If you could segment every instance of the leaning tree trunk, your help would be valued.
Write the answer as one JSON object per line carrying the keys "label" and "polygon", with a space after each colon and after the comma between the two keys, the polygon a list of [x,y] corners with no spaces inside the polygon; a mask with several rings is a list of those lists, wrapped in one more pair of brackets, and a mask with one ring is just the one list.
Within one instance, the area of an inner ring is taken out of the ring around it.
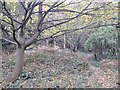
{"label": "leaning tree trunk", "polygon": [[14,69],[12,75],[8,77],[5,81],[7,83],[12,82],[16,80],[20,74],[23,68],[24,64],[24,48],[18,48],[17,46],[16,55],[16,61]]}
{"label": "leaning tree trunk", "polygon": [[[12,82],[16,80],[20,74],[24,65],[24,45],[25,41],[24,34],[24,30],[23,29],[26,24],[25,22],[24,26],[21,27],[18,31],[18,36],[16,40],[16,37],[14,33],[13,32],[13,37],[15,41],[17,40],[17,45],[18,44],[16,48],[16,55],[15,62],[15,66],[13,70],[12,75],[11,75],[5,79],[5,82],[8,83]],[[18,0],[19,4],[18,2],[18,9],[17,9],[19,13],[18,20],[18,21],[22,23],[23,22],[22,19],[25,13],[25,11],[23,7],[24,3],[25,5],[25,0],[23,0],[23,2],[20,1],[22,0]],[[17,25],[16,23],[15,28],[18,28],[18,24]]]}

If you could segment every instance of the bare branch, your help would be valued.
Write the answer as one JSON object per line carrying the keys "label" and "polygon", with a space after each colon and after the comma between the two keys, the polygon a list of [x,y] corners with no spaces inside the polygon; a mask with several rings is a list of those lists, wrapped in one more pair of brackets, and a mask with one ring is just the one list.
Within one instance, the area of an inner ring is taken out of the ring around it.
{"label": "bare branch", "polygon": [[67,20],[56,24],[45,28],[43,28],[43,32],[46,28],[47,29],[60,25],[70,21],[80,16],[81,14],[82,16],[82,14],[92,3],[91,1],[84,9],[75,16]]}
{"label": "bare branch", "polygon": [[[105,26],[112,26],[110,25],[115,26],[119,25],[117,24],[112,24],[100,25],[96,25],[94,26],[92,25],[96,24],[97,23],[94,23],[84,26],[74,29],[65,30],[59,31],[54,34],[50,36],[45,38],[39,39],[36,41],[35,42],[42,40],[45,40],[46,39],[58,37],[67,33],[71,33],[77,31],[84,29],[91,29]],[[92,28],[89,26],[93,26]],[[62,34],[59,34],[60,33]],[[60,35],[57,35],[58,34]]]}
{"label": "bare branch", "polygon": [[42,7],[41,6],[42,6],[42,3],[40,3],[41,5],[39,5],[40,6],[39,11],[39,14],[41,19],[40,19],[37,27],[37,31],[32,38],[26,41],[25,44],[25,49],[27,47],[34,42],[41,32],[42,30],[42,23],[47,14],[54,8],[62,4],[63,2],[64,4],[64,1],[58,4],[57,3],[59,2],[55,2],[47,11],[48,12],[44,12],[46,13],[42,16],[42,12],[40,11],[42,11]]}
{"label": "bare branch", "polygon": [[33,42],[34,44],[34,40],[35,42],[39,34],[39,32],[37,32],[32,36],[34,37],[32,37],[25,42],[25,48],[32,44]]}
{"label": "bare branch", "polygon": [[7,13],[10,18],[12,27],[14,28],[14,26],[11,13],[7,10],[6,5],[5,1],[4,3],[3,1],[3,7]]}
{"label": "bare branch", "polygon": [[9,18],[10,19],[19,24],[23,24],[18,21],[12,18],[5,13],[6,12],[1,11],[2,13],[3,14]]}
{"label": "bare branch", "polygon": [[9,36],[11,35],[8,33],[13,33],[11,32],[6,29],[5,30],[5,26],[1,24],[0,25],[0,29],[3,33],[4,32]]}
{"label": "bare branch", "polygon": [[[36,33],[34,34],[32,38],[27,40],[25,43],[25,48],[31,44],[32,44],[32,41],[33,43],[35,39],[39,36],[41,29],[42,26],[40,25],[42,20],[40,20],[38,24]],[[40,2],[39,9],[40,12],[42,9],[42,2]],[[39,13],[39,19],[44,19],[42,17],[42,13],[43,12]],[[39,29],[40,29],[40,30],[39,31]]]}
{"label": "bare branch", "polygon": [[[76,13],[80,13],[77,11],[65,9],[54,9],[49,12],[67,12]],[[39,11],[35,11],[37,12],[33,12],[32,14],[39,13]],[[45,13],[47,11],[41,11]]]}
{"label": "bare branch", "polygon": [[83,0],[76,2],[69,2],[68,4],[60,6],[61,7],[65,7],[70,5],[77,4],[81,3]]}
{"label": "bare branch", "polygon": [[13,25],[11,23],[6,21],[7,20],[1,19],[0,20],[1,21],[2,21],[10,25]]}
{"label": "bare branch", "polygon": [[3,7],[7,13],[8,14],[7,17],[8,15],[11,21],[11,25],[13,29],[13,38],[19,46],[19,44],[20,44],[16,38],[14,27],[14,25],[11,13],[7,10],[6,5],[5,1],[4,3],[3,1]]}
{"label": "bare branch", "polygon": [[[26,24],[29,20],[33,11],[34,7],[37,7],[35,6],[39,5],[39,3],[35,3],[34,1],[33,5],[31,2],[30,5],[32,5],[31,8],[28,7],[26,12],[24,16],[24,19],[21,25],[22,26],[20,26],[15,30],[20,30],[18,29],[25,27]],[[29,11],[29,12],[28,13],[28,11]],[[28,15],[27,16],[27,14],[28,14]]]}
{"label": "bare branch", "polygon": [[[56,21],[62,21],[72,19],[70,18],[63,18],[61,19],[55,19],[43,22],[42,24],[49,23]],[[84,13],[80,13],[83,15],[87,15],[94,16],[96,14],[92,14],[88,12]],[[90,12],[91,12],[91,11],[90,10]]]}
{"label": "bare branch", "polygon": [[13,38],[16,42],[19,46],[20,44],[16,37],[16,32],[17,31],[13,30]]}
{"label": "bare branch", "polygon": [[[20,22],[14,19],[13,18],[13,17],[9,11],[7,10],[6,6],[6,2],[3,2],[2,5],[2,9],[1,9],[2,14],[3,14],[8,17],[11,21],[11,25],[13,22],[14,21],[17,23],[22,24]],[[6,13],[3,11],[2,10],[5,10],[6,12]]]}
{"label": "bare branch", "polygon": [[26,2],[21,2],[20,0],[20,3],[26,12],[27,10],[27,8],[26,8],[24,3]]}
{"label": "bare branch", "polygon": [[2,39],[11,43],[16,45],[18,44],[14,42],[5,38],[2,38]]}

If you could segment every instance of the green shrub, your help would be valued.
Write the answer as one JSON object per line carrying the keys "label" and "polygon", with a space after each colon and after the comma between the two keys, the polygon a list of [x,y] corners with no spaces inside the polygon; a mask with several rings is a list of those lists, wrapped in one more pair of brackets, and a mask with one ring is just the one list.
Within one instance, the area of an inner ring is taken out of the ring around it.
{"label": "green shrub", "polygon": [[85,49],[88,50],[94,50],[95,49],[94,44],[97,43],[101,43],[104,48],[106,48],[106,46],[112,47],[116,47],[117,43],[117,32],[115,28],[111,26],[106,26],[108,27],[102,27],[98,28],[98,30],[91,34],[87,40],[86,41],[84,45]]}

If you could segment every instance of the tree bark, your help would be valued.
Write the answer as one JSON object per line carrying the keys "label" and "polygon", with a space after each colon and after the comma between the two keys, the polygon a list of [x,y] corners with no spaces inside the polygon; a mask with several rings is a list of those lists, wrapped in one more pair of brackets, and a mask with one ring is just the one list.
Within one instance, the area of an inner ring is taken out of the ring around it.
{"label": "tree bark", "polygon": [[66,38],[64,33],[63,38],[63,42],[64,40],[63,45],[63,49],[67,48],[66,47]]}
{"label": "tree bark", "polygon": [[49,42],[47,38],[46,40],[46,45],[48,48],[48,42]]}
{"label": "tree bark", "polygon": [[8,77],[5,81],[7,83],[12,82],[16,80],[20,74],[23,68],[24,64],[24,48],[22,47],[23,48],[18,48],[17,46],[16,55],[16,61],[14,69],[12,75]]}
{"label": "tree bark", "polygon": [[53,43],[54,45],[54,49],[56,46],[56,42],[54,37],[53,41],[54,39]]}

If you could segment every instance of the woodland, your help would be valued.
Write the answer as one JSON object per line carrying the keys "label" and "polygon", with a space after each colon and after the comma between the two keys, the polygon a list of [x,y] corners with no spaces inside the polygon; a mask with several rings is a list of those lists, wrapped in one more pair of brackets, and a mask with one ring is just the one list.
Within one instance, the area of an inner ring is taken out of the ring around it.
{"label": "woodland", "polygon": [[119,79],[118,75],[120,70],[118,63],[120,59],[119,55],[120,51],[120,23],[119,18],[120,10],[120,2],[116,2],[112,0],[104,2],[97,0],[1,0],[0,3],[0,60],[1,68],[0,89],[3,88],[54,88],[57,90],[60,88],[118,88],[119,84]]}

